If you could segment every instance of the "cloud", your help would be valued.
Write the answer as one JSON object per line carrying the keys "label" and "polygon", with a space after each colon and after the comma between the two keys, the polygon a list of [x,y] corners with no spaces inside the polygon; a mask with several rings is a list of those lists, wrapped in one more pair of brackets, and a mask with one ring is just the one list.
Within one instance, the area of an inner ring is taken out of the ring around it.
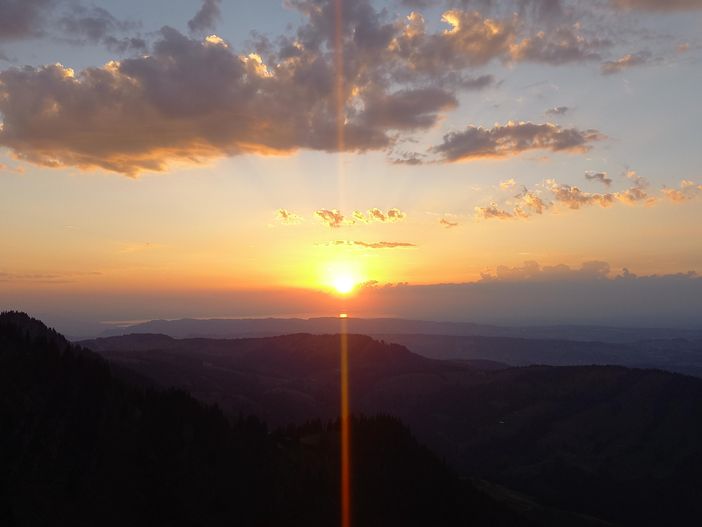
{"label": "cloud", "polygon": [[537,124],[529,122],[509,122],[505,125],[497,125],[488,129],[469,125],[464,131],[447,133],[442,143],[432,148],[431,152],[438,154],[440,161],[453,162],[484,158],[498,158],[512,156],[526,151],[538,149],[544,150],[582,153],[591,149],[591,143],[603,139],[603,135],[596,130],[581,130],[574,128],[563,128],[552,123]]}
{"label": "cloud", "polygon": [[[428,32],[424,17],[419,12],[412,12],[407,18],[401,33],[393,38],[390,49],[405,63],[396,72],[400,79],[406,70],[438,79],[445,78],[445,72],[461,70],[483,66],[494,60],[500,60],[505,63],[530,62],[558,65],[599,59],[601,49],[612,46],[608,39],[587,38],[581,34],[579,25],[565,25],[546,31],[541,30],[526,36],[521,35],[525,27],[528,31],[530,27],[518,13],[502,19],[484,17],[479,11],[451,9],[443,13],[441,19],[449,28],[433,33]],[[553,14],[561,11],[559,1],[542,1],[538,10],[544,12],[536,19],[543,19],[546,12]]]}
{"label": "cloud", "polygon": [[646,64],[651,62],[651,54],[647,51],[642,51],[634,54],[628,54],[616,60],[605,62],[601,65],[601,73],[604,75],[610,75],[618,73],[626,69],[637,66]]}
{"label": "cloud", "polygon": [[585,172],[585,178],[590,181],[597,181],[603,184],[608,187],[611,185],[613,180],[610,178],[606,172]]}
{"label": "cloud", "polygon": [[406,214],[397,208],[392,208],[384,212],[380,209],[376,208],[372,208],[365,215],[362,211],[355,210],[349,218],[336,209],[320,209],[315,212],[315,216],[319,218],[330,227],[334,228],[338,228],[344,225],[367,224],[372,222],[389,223],[393,223],[401,221],[406,218]]}
{"label": "cloud", "polygon": [[372,208],[365,215],[359,211],[354,211],[354,219],[361,223],[366,223],[374,221],[384,223],[388,222],[389,223],[397,222],[403,220],[406,216],[406,214],[397,208],[392,208],[385,212],[377,208]]}
{"label": "cloud", "polygon": [[446,228],[453,228],[459,226],[459,223],[456,221],[451,221],[445,218],[441,218],[438,223]]}
{"label": "cloud", "polygon": [[652,11],[676,11],[702,9],[702,3],[697,0],[611,0],[612,4],[618,8],[647,10]]}
{"label": "cloud", "polygon": [[[334,153],[339,147],[336,130],[338,111],[334,54],[335,3],[330,0],[288,0],[287,4],[301,13],[302,21],[295,31],[272,40],[259,35],[253,37],[250,50],[237,51],[220,37],[191,38],[168,26],[156,33],[147,55],[145,40],[124,33],[134,28],[101,8],[75,7],[61,23],[77,40],[101,42],[115,51],[140,54],[76,72],[58,64],[0,71],[0,143],[20,159],[42,166],[108,170],[134,177],[144,171],[162,171],[181,164],[205,163],[214,158],[247,154],[290,155],[301,149]],[[475,71],[494,60],[507,64],[524,61],[554,64],[592,59],[607,42],[582,36],[579,26],[565,26],[534,33],[523,18],[539,11],[551,13],[561,8],[553,1],[530,2],[528,10],[516,10],[512,16],[491,18],[473,10],[449,9],[442,14],[444,27],[432,31],[416,11],[401,21],[366,0],[342,3],[344,150],[350,152],[383,151],[390,153],[407,135],[435,126],[443,115],[457,106],[460,90],[484,88],[494,83],[493,76]],[[585,151],[600,133],[559,128],[549,124],[510,123],[490,129],[474,128],[446,136],[452,141],[434,148],[441,161],[487,157],[501,157],[536,148],[567,151]],[[201,35],[212,28],[218,16],[220,1],[206,0],[189,24],[191,33]],[[49,0],[0,3],[0,9],[19,11],[16,19],[37,20]],[[418,153],[400,153],[389,158],[393,163],[415,165],[428,161]]]}
{"label": "cloud", "polygon": [[43,32],[46,14],[55,4],[57,0],[0,0],[0,41],[4,41],[21,39],[38,36]]}
{"label": "cloud", "polygon": [[[476,219],[526,219],[535,214],[541,215],[556,204],[575,210],[590,206],[598,206],[606,208],[618,203],[630,205],[643,204],[647,206],[655,205],[657,198],[649,194],[648,189],[649,185],[647,181],[632,170],[627,170],[624,175],[632,183],[629,187],[621,191],[604,193],[593,193],[584,191],[574,185],[559,183],[552,179],[545,180],[544,185],[545,191],[550,194],[550,200],[542,197],[540,192],[529,191],[525,186],[522,192],[514,196],[514,202],[511,210],[501,208],[494,202],[484,207],[475,207]],[[695,197],[699,189],[693,184],[686,182],[680,187],[685,196]],[[595,179],[604,183],[608,186],[612,182],[605,173],[586,173],[587,179]],[[672,201],[683,201],[675,188],[662,190]]]}
{"label": "cloud", "polygon": [[73,5],[56,22],[71,43],[75,44],[94,43],[102,43],[111,51],[123,53],[130,50],[145,51],[147,46],[146,42],[142,38],[133,36],[122,36],[126,33],[136,30],[138,26],[136,23],[117,19],[110,12],[100,7],[87,7],[80,5]]}
{"label": "cloud", "polygon": [[371,243],[367,242],[359,241],[354,241],[353,244],[357,246],[374,249],[393,248],[397,248],[416,247],[416,245],[411,243],[403,242],[390,242],[384,241]]}
{"label": "cloud", "polygon": [[665,196],[672,201],[678,203],[688,201],[696,198],[702,196],[702,185],[689,180],[682,180],[679,185],[679,189],[669,188],[664,188],[662,191]]}
{"label": "cloud", "polygon": [[514,209],[514,215],[525,219],[533,214],[541,215],[546,210],[551,207],[551,204],[544,201],[540,196],[524,187],[523,191],[514,198],[518,201]]}
{"label": "cloud", "polygon": [[325,223],[328,227],[333,228],[337,228],[341,227],[344,222],[344,216],[336,209],[320,209],[315,212],[315,216],[316,216]]}
{"label": "cloud", "polygon": [[328,243],[327,245],[338,246],[354,246],[372,249],[401,248],[416,247],[416,245],[408,242],[388,242],[386,241],[374,242],[356,241],[344,240],[336,240]]}
{"label": "cloud", "polygon": [[198,11],[191,20],[188,21],[188,26],[191,32],[196,33],[200,33],[214,29],[220,17],[220,6],[221,0],[203,0],[202,5]]}
{"label": "cloud", "polygon": [[514,178],[510,178],[510,179],[502,181],[499,184],[500,189],[504,190],[508,190],[515,187],[516,186],[516,182]]}
{"label": "cloud", "polygon": [[584,262],[579,269],[574,269],[564,264],[543,267],[534,261],[528,261],[519,267],[497,266],[495,273],[483,273],[481,282],[492,282],[496,281],[507,282],[544,281],[577,280],[607,279],[611,269],[607,262],[597,261]]}
{"label": "cloud", "polygon": [[591,193],[583,191],[578,187],[565,184],[559,184],[552,180],[547,180],[546,185],[553,195],[554,200],[572,209],[578,209],[585,206],[598,205],[605,208],[610,206],[618,202],[626,204],[632,205],[642,202],[647,205],[651,205],[655,202],[656,198],[649,195],[647,191],[648,184],[646,180],[637,175],[635,171],[627,171],[625,176],[633,182],[632,186],[620,192],[604,193]]}
{"label": "cloud", "polygon": [[400,130],[413,130],[431,127],[436,123],[439,113],[457,107],[458,103],[454,95],[442,89],[434,88],[420,88],[422,89],[402,90],[392,93],[382,93],[369,95],[365,102],[365,107],[360,119],[366,122],[369,126]]}
{"label": "cloud", "polygon": [[515,216],[513,214],[505,210],[499,208],[496,203],[492,203],[485,207],[475,207],[475,215],[476,219],[510,219]]}
{"label": "cloud", "polygon": [[532,37],[526,38],[513,46],[510,51],[512,60],[518,62],[526,61],[556,65],[574,62],[581,62],[601,59],[600,50],[611,45],[610,41],[603,39],[588,40],[578,32],[577,26],[565,26],[549,32],[541,31]]}
{"label": "cloud", "polygon": [[556,116],[562,116],[571,111],[571,108],[567,106],[557,106],[559,107],[554,107],[546,110],[545,112],[547,115]]}
{"label": "cloud", "polygon": [[303,220],[303,218],[293,212],[289,211],[285,209],[278,209],[276,213],[276,219],[281,223],[287,225],[293,225],[301,223]]}

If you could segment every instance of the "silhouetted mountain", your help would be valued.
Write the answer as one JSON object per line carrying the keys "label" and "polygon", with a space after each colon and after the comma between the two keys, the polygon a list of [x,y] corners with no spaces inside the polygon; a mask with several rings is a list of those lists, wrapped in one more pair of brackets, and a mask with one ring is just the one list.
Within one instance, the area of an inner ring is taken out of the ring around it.
{"label": "silhouetted mountain", "polygon": [[677,339],[638,341],[634,343],[612,343],[606,342],[495,337],[432,335],[384,334],[376,337],[405,346],[414,352],[430,358],[464,360],[492,360],[513,366],[542,365],[564,366],[573,365],[617,365],[642,368],[655,368],[702,377],[702,340]]}
{"label": "silhouetted mountain", "polygon": [[[0,314],[0,524],[4,526],[109,526],[332,525],[338,522],[338,425],[315,421],[270,433],[257,418],[227,419],[216,407],[204,405],[180,390],[159,391],[132,386],[114,377],[110,364],[93,353],[71,345],[37,321],[17,312]],[[352,427],[354,519],[356,525],[532,525],[454,474],[414,440],[408,429],[392,417],[355,418]],[[315,366],[303,365],[291,372],[299,374]],[[542,514],[538,507],[531,515]],[[279,364],[270,367],[281,372]]]}
{"label": "silhouetted mountain", "polygon": [[[653,328],[627,328],[596,326],[536,326],[514,327],[487,325],[459,322],[441,322],[387,318],[353,318],[347,319],[349,332],[373,336],[388,334],[411,334],[457,336],[482,336],[610,342],[635,342],[643,340],[671,339],[675,338],[702,339],[702,328],[695,329]],[[104,332],[102,336],[107,337],[138,333],[162,334],[177,338],[237,338],[274,336],[297,333],[324,334],[337,333],[339,329],[339,318],[321,317],[307,319],[293,318],[237,319],[199,319],[155,320],[123,327],[116,327]]]}
{"label": "silhouetted mountain", "polygon": [[[661,371],[598,366],[501,368],[497,365],[436,360],[414,354],[402,346],[380,342],[364,336],[349,335],[352,407],[362,413],[387,413],[405,421],[415,434],[466,476],[476,476],[526,494],[546,506],[592,515],[625,525],[696,525],[702,510],[702,380]],[[203,401],[218,402],[229,412],[252,411],[278,423],[336,416],[339,336],[298,334],[271,338],[225,340],[203,339],[178,340],[156,335],[135,335],[97,340],[85,343],[117,364],[126,364],[165,386],[183,386]],[[501,487],[485,486],[498,494]]]}

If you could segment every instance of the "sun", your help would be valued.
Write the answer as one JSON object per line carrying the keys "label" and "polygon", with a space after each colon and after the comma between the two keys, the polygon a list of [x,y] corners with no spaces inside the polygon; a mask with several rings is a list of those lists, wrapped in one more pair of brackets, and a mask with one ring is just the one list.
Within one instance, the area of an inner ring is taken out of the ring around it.
{"label": "sun", "polygon": [[332,285],[337,292],[341,294],[348,294],[355,288],[356,282],[352,276],[347,274],[339,274],[333,278]]}

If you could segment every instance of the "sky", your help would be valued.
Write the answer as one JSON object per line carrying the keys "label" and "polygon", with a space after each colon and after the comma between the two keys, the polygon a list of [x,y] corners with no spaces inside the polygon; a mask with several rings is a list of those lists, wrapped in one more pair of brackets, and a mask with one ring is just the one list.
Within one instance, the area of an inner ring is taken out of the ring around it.
{"label": "sky", "polygon": [[0,309],[24,309],[71,333],[88,333],[105,324],[150,318],[322,315],[345,309],[357,314],[516,324],[553,323],[702,326],[702,185],[699,87],[702,83],[702,1],[696,0],[355,0],[166,1],[0,0]]}

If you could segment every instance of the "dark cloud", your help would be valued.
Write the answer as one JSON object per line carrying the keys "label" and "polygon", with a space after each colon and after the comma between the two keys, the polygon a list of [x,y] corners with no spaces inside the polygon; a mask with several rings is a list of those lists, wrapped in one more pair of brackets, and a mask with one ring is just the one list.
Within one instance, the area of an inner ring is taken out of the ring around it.
{"label": "dark cloud", "polygon": [[454,108],[459,104],[454,95],[444,90],[436,88],[424,88],[412,90],[403,90],[392,93],[385,93],[371,94],[366,98],[364,110],[360,118],[372,127],[378,127],[402,130],[412,130],[430,127],[436,123],[439,112]]}
{"label": "dark cloud", "polygon": [[140,27],[137,23],[118,19],[102,7],[87,7],[80,5],[74,5],[58,19],[57,24],[65,35],[67,39],[75,44],[94,43],[101,43],[113,52],[122,53],[132,50],[141,51],[145,50],[147,45],[145,40],[139,37],[129,36],[124,36],[125,33],[133,32]]}
{"label": "dark cloud", "polygon": [[220,6],[221,0],[203,0],[202,5],[198,11],[191,20],[188,21],[188,26],[191,32],[196,33],[200,33],[213,30],[220,17]]}
{"label": "dark cloud", "polygon": [[647,51],[642,51],[634,54],[628,54],[616,60],[604,62],[601,66],[601,73],[604,75],[609,75],[617,73],[629,68],[646,64],[651,62],[652,58],[651,53]]}
{"label": "dark cloud", "polygon": [[[36,68],[9,69],[0,73],[0,112],[3,116],[0,143],[21,159],[44,166],[111,170],[132,176],[146,170],[161,171],[174,164],[204,162],[215,157],[255,153],[264,155],[292,153],[300,149],[333,152],[341,148],[337,138],[337,74],[334,58],[335,2],[328,0],[288,0],[288,4],[303,13],[304,21],[294,34],[273,41],[256,36],[252,52],[237,52],[219,37],[189,38],[171,27],[162,28],[148,53],[76,72],[57,64]],[[556,63],[589,59],[602,42],[582,37],[576,25],[531,35],[518,14],[488,18],[473,10],[450,9],[442,15],[447,27],[429,32],[420,14],[412,13],[404,23],[392,18],[386,10],[378,10],[367,0],[342,3],[344,150],[351,152],[382,150],[391,153],[407,134],[433,127],[444,113],[456,107],[460,90],[485,88],[495,82],[491,75],[475,75],[475,68],[496,60],[507,63],[530,61]],[[585,151],[600,133],[559,128],[549,124],[511,123],[490,129],[472,128],[445,136],[445,142],[432,151],[443,161],[484,157],[501,157],[532,149]],[[79,40],[99,42],[120,53],[145,49],[145,41],[127,33],[134,28],[102,9],[78,6],[62,19],[63,29]],[[220,2],[205,1],[189,27],[195,34],[212,27]],[[424,158],[418,153],[391,155],[394,163],[420,164]],[[555,10],[557,3],[544,0],[538,9]],[[21,5],[4,0],[3,9]],[[26,6],[44,4],[29,0]]]}
{"label": "dark cloud", "polygon": [[442,143],[432,148],[432,152],[438,155],[441,161],[451,162],[483,158],[495,158],[511,156],[530,150],[540,149],[554,151],[584,152],[590,149],[592,142],[603,139],[603,135],[596,130],[581,130],[574,128],[564,128],[550,123],[538,124],[527,122],[509,122],[505,125],[497,125],[488,129],[480,127],[470,126],[463,131],[450,133],[444,136]]}
{"label": "dark cloud", "polygon": [[610,0],[615,7],[630,9],[639,9],[653,11],[676,11],[702,9],[702,3],[698,0]]}
{"label": "dark cloud", "polygon": [[0,0],[0,41],[20,39],[39,36],[43,31],[47,13],[58,2],[55,0]]}
{"label": "dark cloud", "polygon": [[613,180],[610,178],[606,172],[585,172],[585,179],[592,181],[597,181],[603,184],[608,187],[612,184]]}
{"label": "dark cloud", "polygon": [[570,112],[571,108],[567,106],[558,106],[551,108],[547,109],[545,113],[548,115],[555,116],[562,116]]}

